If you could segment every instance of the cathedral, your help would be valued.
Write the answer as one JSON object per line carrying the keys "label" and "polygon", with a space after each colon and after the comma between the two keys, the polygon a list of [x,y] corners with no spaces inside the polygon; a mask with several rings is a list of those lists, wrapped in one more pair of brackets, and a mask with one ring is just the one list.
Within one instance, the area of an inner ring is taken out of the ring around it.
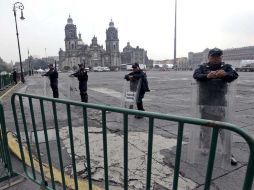
{"label": "cathedral", "polygon": [[121,54],[119,50],[119,46],[118,31],[114,26],[113,20],[110,21],[108,29],[106,31],[106,51],[102,45],[97,44],[97,39],[94,35],[90,45],[85,44],[82,39],[80,32],[77,36],[77,27],[73,23],[72,17],[68,16],[67,23],[65,27],[65,52],[60,48],[59,55],[59,65],[60,69],[73,68],[77,68],[79,63],[85,63],[85,67],[93,68],[97,66],[108,67],[112,70],[116,70],[120,68],[121,62]]}

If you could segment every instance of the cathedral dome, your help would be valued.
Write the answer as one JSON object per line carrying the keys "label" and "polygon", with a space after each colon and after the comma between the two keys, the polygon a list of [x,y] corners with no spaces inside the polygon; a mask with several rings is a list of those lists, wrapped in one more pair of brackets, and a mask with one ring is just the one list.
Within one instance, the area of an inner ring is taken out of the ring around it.
{"label": "cathedral dome", "polygon": [[70,18],[70,14],[68,19],[67,20],[68,25],[69,24],[73,24],[73,21],[71,17]]}
{"label": "cathedral dome", "polygon": [[114,22],[112,20],[112,18],[109,24],[110,29],[112,27],[114,27]]}

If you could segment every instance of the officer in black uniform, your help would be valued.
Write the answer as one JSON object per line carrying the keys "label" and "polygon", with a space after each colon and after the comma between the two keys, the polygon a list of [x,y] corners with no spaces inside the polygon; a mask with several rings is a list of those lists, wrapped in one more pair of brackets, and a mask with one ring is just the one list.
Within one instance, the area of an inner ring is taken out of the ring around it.
{"label": "officer in black uniform", "polygon": [[203,81],[203,82],[212,80],[213,79],[219,79],[224,82],[231,82],[239,77],[237,73],[232,67],[230,64],[225,64],[222,60],[223,51],[217,48],[213,48],[215,49],[211,49],[208,54],[208,58],[209,62],[207,63],[202,64],[199,68],[194,71],[193,77],[198,81]]}
{"label": "officer in black uniform", "polygon": [[72,77],[73,76],[78,78],[79,82],[79,87],[81,99],[82,102],[86,102],[87,104],[88,100],[87,87],[88,75],[86,70],[85,72],[85,69],[84,64],[79,64],[79,70],[75,73],[71,74],[70,77]]}
{"label": "officer in black uniform", "polygon": [[[146,73],[141,70],[138,63],[134,63],[132,66],[133,70],[134,71],[126,75],[125,76],[124,78],[128,81],[134,81],[141,80],[141,85],[138,97],[136,102],[138,110],[145,111],[143,107],[143,103],[142,100],[144,97],[145,93],[150,91],[148,85],[148,83]],[[137,118],[143,118],[140,116],[134,116]]]}
{"label": "officer in black uniform", "polygon": [[56,61],[55,64],[55,69],[53,65],[54,64],[48,64],[49,70],[48,72],[42,75],[43,76],[48,76],[50,81],[50,85],[52,89],[53,93],[53,97],[55,98],[59,98],[58,85],[58,73],[56,67]]}
{"label": "officer in black uniform", "polygon": [[16,85],[17,83],[17,73],[15,69],[13,69],[12,75],[13,81]]}
{"label": "officer in black uniform", "polygon": [[[201,64],[199,68],[194,71],[193,78],[199,82],[199,90],[198,105],[200,105],[201,109],[200,111],[202,119],[206,119],[220,121],[225,121],[225,107],[228,103],[226,99],[226,95],[228,91],[228,84],[238,78],[238,74],[232,67],[230,64],[225,64],[222,60],[223,51],[217,48],[209,50],[208,57],[208,63]],[[210,146],[211,132],[209,128],[205,127],[201,127],[201,132],[200,137],[203,144],[204,148],[208,148]],[[231,158],[231,164],[234,165],[238,163],[233,156]]]}

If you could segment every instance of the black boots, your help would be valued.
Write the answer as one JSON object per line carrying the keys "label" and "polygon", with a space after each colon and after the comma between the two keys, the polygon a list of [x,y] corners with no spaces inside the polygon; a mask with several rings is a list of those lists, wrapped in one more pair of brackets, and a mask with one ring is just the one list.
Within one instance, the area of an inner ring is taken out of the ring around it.
{"label": "black boots", "polygon": [[137,106],[138,110],[145,111],[143,107],[143,103],[142,102],[138,102],[140,103],[137,103]]}
{"label": "black boots", "polygon": [[[145,111],[143,107],[143,103],[142,102],[138,102],[140,103],[137,103],[137,106],[138,110],[143,111]],[[135,115],[135,118],[140,119],[144,117],[142,116]]]}
{"label": "black boots", "polygon": [[81,91],[80,96],[81,94],[81,100],[82,102],[86,102],[87,104],[88,100],[88,94],[86,93],[82,93]]}

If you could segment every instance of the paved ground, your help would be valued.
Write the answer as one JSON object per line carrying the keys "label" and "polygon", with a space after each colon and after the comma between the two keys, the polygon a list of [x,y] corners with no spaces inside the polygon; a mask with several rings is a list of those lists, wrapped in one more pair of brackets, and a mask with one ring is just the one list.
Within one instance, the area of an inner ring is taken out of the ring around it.
{"label": "paved ground", "polygon": [[[149,84],[151,91],[145,95],[144,106],[147,111],[186,116],[195,116],[193,102],[193,96],[195,89],[192,85],[192,72],[164,72],[148,71]],[[177,123],[155,120],[154,134],[152,185],[153,189],[171,189],[177,130]],[[148,118],[138,120],[129,116],[129,183],[130,189],[145,189],[145,179],[147,144]],[[115,106],[121,106],[121,97],[124,85],[123,76],[127,73],[123,72],[94,73],[90,72],[88,86],[89,102],[94,103]],[[239,162],[237,166],[222,166],[218,163],[216,164],[213,176],[214,178],[211,189],[236,190],[241,189],[245,171],[248,153],[248,149],[244,140],[233,133],[232,151],[236,158]],[[234,96],[235,106],[231,108],[233,115],[231,122],[242,128],[254,136],[254,101],[252,97],[254,90],[254,77],[253,73],[240,73],[240,76],[235,87],[236,92]],[[109,177],[111,184],[111,189],[120,189],[123,184],[123,133],[122,116],[114,113],[107,113],[108,140],[109,148]],[[181,164],[181,174],[179,182],[179,189],[203,189],[204,178],[205,174],[205,167],[207,162],[206,157],[202,157],[199,163],[190,164],[187,160],[187,144],[189,140],[190,132],[190,126],[186,126],[184,133],[184,141]],[[101,126],[101,114],[95,110],[89,110],[89,129],[93,174],[93,178],[99,186],[103,185],[103,164]],[[78,173],[81,178],[85,178],[86,174],[84,164],[86,158],[84,154],[85,150],[84,146],[81,110],[77,108],[72,108],[73,131],[75,138],[76,161],[78,165]],[[65,172],[69,174],[73,174],[71,165],[69,136],[68,131],[68,124],[66,121],[66,110],[64,106],[59,105],[58,110],[60,110],[58,117],[60,128],[60,134],[62,142],[62,150],[64,157]],[[26,78],[26,85],[20,85],[16,91],[26,93],[47,96],[52,96],[47,79],[37,75]],[[66,73],[60,73],[59,84],[60,98],[66,99],[79,100],[79,93],[75,89],[77,81],[68,77]],[[7,97],[3,100],[8,130],[14,131],[13,117],[10,104],[10,98]],[[57,168],[59,165],[58,157],[55,140],[54,130],[48,130],[50,137],[50,146],[53,163]],[[34,102],[34,113],[37,120],[37,130],[42,130],[42,124],[39,106],[39,102]],[[45,104],[47,122],[48,128],[53,128],[53,121],[51,105]],[[47,163],[47,155],[44,142],[42,137],[40,145],[42,159]],[[30,139],[33,143],[33,129],[29,128]],[[24,102],[25,111],[28,111],[28,102]],[[28,114],[28,127],[31,122]],[[36,150],[34,147],[33,151],[36,156]],[[44,132],[41,132],[41,138]]]}

